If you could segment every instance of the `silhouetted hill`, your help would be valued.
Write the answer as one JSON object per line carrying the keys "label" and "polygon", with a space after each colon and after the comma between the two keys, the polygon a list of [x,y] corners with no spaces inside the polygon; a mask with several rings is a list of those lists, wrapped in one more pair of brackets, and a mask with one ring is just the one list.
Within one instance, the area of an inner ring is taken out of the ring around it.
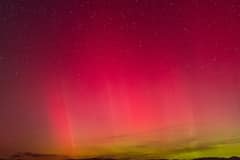
{"label": "silhouetted hill", "polygon": [[205,157],[201,158],[196,158],[193,160],[240,160],[240,157],[232,157],[228,158],[214,157]]}
{"label": "silhouetted hill", "polygon": [[[52,154],[40,154],[34,153],[27,152],[23,153],[20,153],[14,154],[10,156],[2,158],[0,158],[0,160],[136,160],[139,158],[112,158],[102,157],[84,158],[72,158],[65,156],[56,155]],[[196,158],[192,160],[240,160],[240,157],[234,157],[234,156],[229,158],[213,157],[208,157]],[[150,159],[146,158],[146,160],[169,160],[167,159],[160,159],[162,158],[156,159]],[[141,158],[142,160],[145,158]],[[179,159],[175,159],[173,160],[177,160]],[[181,160],[180,158],[179,160]]]}

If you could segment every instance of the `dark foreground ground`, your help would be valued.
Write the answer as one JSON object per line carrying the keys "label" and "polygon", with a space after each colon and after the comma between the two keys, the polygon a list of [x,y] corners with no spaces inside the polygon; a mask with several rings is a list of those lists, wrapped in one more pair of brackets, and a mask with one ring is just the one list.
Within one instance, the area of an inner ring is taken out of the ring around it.
{"label": "dark foreground ground", "polygon": [[[8,156],[2,157],[0,157],[0,160],[135,160],[139,159],[144,160],[144,158],[107,158],[103,157],[87,158],[70,158],[66,156],[52,155],[41,154],[25,153],[19,153],[21,154],[16,154]],[[208,157],[196,158],[193,160],[240,160],[240,157],[234,157],[234,156],[229,158],[213,157]],[[169,159],[164,159],[158,158],[160,159],[145,159],[148,160],[167,160]],[[179,159],[175,159],[173,160],[177,160]]]}

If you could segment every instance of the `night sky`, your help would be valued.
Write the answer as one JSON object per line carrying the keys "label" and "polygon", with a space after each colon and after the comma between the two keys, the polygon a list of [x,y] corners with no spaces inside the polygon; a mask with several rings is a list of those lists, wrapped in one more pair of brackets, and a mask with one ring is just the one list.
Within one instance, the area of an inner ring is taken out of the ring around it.
{"label": "night sky", "polygon": [[0,153],[32,152],[83,155],[142,155],[176,157],[225,156],[240,155],[240,24],[240,0],[84,0],[1,0],[0,5]]}

